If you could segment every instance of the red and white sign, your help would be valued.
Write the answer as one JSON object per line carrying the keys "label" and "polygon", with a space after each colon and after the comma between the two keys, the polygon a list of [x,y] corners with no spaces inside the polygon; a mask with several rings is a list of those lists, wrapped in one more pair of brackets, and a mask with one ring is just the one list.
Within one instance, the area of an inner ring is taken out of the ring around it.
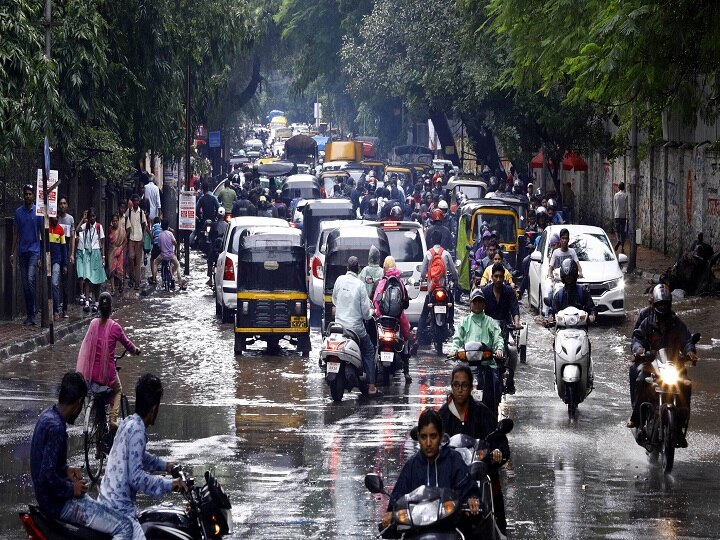
{"label": "red and white sign", "polygon": [[[36,201],[36,216],[44,216],[43,176],[42,169],[37,169],[37,176]],[[57,187],[48,193],[48,217],[57,217],[58,187]],[[50,175],[47,182],[49,186],[57,184],[59,175],[57,170],[50,170]]]}
{"label": "red and white sign", "polygon": [[187,230],[191,231],[195,229],[195,209],[196,199],[194,191],[181,191],[179,197],[179,230]]}

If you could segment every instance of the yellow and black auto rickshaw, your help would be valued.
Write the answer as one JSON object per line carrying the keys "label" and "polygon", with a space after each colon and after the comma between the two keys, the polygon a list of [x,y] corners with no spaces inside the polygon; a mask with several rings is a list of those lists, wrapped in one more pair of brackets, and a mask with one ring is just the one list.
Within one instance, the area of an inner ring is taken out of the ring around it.
{"label": "yellow and black auto rickshaw", "polygon": [[235,354],[242,354],[248,345],[258,341],[266,341],[269,352],[277,352],[280,339],[287,339],[304,356],[308,356],[310,349],[309,329],[307,312],[308,306],[307,283],[305,277],[306,256],[300,231],[292,228],[262,227],[253,227],[244,232],[238,252],[237,276],[237,300],[234,347]]}
{"label": "yellow and black auto rickshaw", "polygon": [[505,255],[505,260],[513,267],[517,267],[517,256],[520,239],[518,235],[518,215],[514,208],[494,199],[484,199],[468,202],[461,208],[457,236],[457,254],[461,262],[459,269],[459,283],[462,290],[469,291],[471,282],[470,267],[470,250],[480,236],[483,223],[486,223],[489,230],[497,232],[498,243]]}

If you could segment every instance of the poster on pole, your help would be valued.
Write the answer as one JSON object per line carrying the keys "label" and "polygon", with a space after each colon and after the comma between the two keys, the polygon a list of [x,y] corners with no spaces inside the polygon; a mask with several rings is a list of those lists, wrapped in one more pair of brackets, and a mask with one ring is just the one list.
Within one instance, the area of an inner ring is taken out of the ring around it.
{"label": "poster on pole", "polygon": [[[44,216],[43,176],[43,169],[37,169],[36,209],[36,216]],[[48,217],[57,217],[58,187],[55,187],[48,195]],[[59,175],[57,170],[49,170],[48,185],[51,186],[57,184]]]}
{"label": "poster on pole", "polygon": [[196,200],[194,191],[181,191],[179,197],[179,230],[187,230],[191,231],[195,229],[195,208]]}

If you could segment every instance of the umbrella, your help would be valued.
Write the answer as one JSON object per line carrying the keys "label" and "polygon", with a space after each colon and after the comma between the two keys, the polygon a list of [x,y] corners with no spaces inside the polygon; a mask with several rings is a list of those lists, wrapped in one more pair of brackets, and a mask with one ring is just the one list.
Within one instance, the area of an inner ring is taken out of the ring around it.
{"label": "umbrella", "polygon": [[564,158],[562,162],[562,168],[565,170],[574,170],[578,172],[588,171],[588,165],[586,161],[580,156],[572,152],[567,152],[564,154]]}

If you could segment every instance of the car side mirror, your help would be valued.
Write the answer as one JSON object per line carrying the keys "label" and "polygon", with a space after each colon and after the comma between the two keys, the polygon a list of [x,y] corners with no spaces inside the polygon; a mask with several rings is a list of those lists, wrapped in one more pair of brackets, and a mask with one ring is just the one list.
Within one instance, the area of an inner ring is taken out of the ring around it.
{"label": "car side mirror", "polygon": [[542,259],[542,255],[540,251],[536,250],[531,253],[530,258],[531,261],[540,263]]}
{"label": "car side mirror", "polygon": [[628,259],[627,255],[626,255],[622,253],[618,254],[618,262],[620,266],[626,265],[628,263]]}
{"label": "car side mirror", "polygon": [[506,435],[512,431],[514,427],[514,422],[511,418],[502,419],[498,424],[497,430],[498,432]]}
{"label": "car side mirror", "polygon": [[488,472],[488,465],[481,461],[475,461],[470,464],[469,470],[469,475],[472,480],[477,481],[482,479],[487,476]]}
{"label": "car side mirror", "polygon": [[548,307],[552,307],[552,303],[550,299],[546,297],[542,299],[544,300],[543,301],[544,305]]}
{"label": "car side mirror", "polygon": [[375,494],[379,494],[384,493],[384,483],[381,476],[372,473],[365,476],[364,483],[369,492]]}

